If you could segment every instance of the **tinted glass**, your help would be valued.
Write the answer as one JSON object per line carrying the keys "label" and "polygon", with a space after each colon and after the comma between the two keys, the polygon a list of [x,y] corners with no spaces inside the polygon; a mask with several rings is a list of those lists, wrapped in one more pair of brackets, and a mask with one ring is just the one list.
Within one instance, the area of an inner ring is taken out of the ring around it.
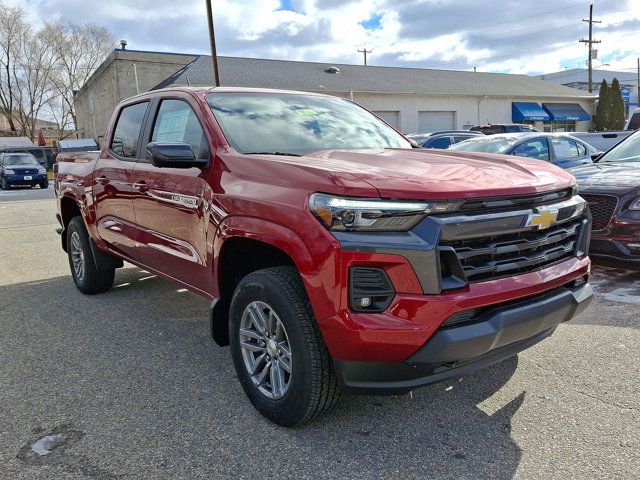
{"label": "tinted glass", "polygon": [[475,138],[478,136],[474,135],[467,135],[469,136],[464,135],[462,136],[455,136],[453,137],[453,141],[454,143],[458,143],[469,139],[471,138]]}
{"label": "tinted glass", "polygon": [[640,162],[640,132],[636,132],[613,148],[598,161],[600,162]]}
{"label": "tinted glass", "polygon": [[539,139],[530,141],[524,143],[515,148],[513,154],[517,156],[521,156],[526,157],[539,159],[547,161],[550,159],[547,141],[544,139]]}
{"label": "tinted glass", "polygon": [[242,153],[260,152],[258,153],[279,152],[299,155],[326,149],[368,149],[391,148],[411,148],[411,144],[401,135],[366,110],[348,101],[337,98],[308,95],[277,93],[211,93],[206,98],[229,144],[236,150]]}
{"label": "tinted glass", "polygon": [[426,148],[447,149],[450,145],[450,141],[449,137],[440,137],[426,142],[423,145],[424,148]]}
{"label": "tinted glass", "polygon": [[640,113],[634,113],[631,118],[627,129],[630,130],[635,130],[640,129]]}
{"label": "tinted glass", "polygon": [[135,158],[137,155],[139,135],[148,104],[148,102],[138,103],[124,108],[121,112],[116,125],[111,145],[111,150],[116,154],[123,157],[131,158]]}
{"label": "tinted glass", "polygon": [[518,137],[490,136],[486,137],[479,137],[470,139],[463,142],[452,145],[450,149],[455,150],[470,151],[492,153],[503,153],[518,141]]}
{"label": "tinted glass", "polygon": [[29,154],[12,154],[10,155],[6,155],[4,161],[4,165],[39,165],[38,161],[33,155]]}
{"label": "tinted glass", "polygon": [[162,100],[155,122],[151,141],[156,142],[178,142],[189,143],[192,147],[195,158],[203,158],[208,155],[208,151],[206,137],[195,113],[189,105],[184,101],[172,99]]}
{"label": "tinted glass", "polygon": [[561,138],[552,138],[551,140],[554,150],[555,154],[557,158],[578,158],[585,155],[580,153],[577,143],[573,140]]}

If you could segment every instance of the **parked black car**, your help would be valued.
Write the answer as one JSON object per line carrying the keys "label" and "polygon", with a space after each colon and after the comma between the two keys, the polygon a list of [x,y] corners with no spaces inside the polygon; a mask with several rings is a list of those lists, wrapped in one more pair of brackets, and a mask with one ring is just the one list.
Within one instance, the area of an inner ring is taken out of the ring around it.
{"label": "parked black car", "polygon": [[590,255],[610,257],[640,264],[640,132],[636,132],[603,155],[592,165],[570,169],[570,172],[576,176],[580,195],[588,202],[593,219]]}
{"label": "parked black car", "polygon": [[483,125],[473,126],[469,131],[475,131],[480,132],[486,135],[489,135],[505,133],[532,132],[538,132],[538,130],[531,125],[523,124],[489,124]]}
{"label": "parked black car", "polygon": [[567,168],[592,163],[592,157],[599,153],[594,148],[580,140],[566,134],[540,133],[514,133],[486,136],[479,136],[452,146],[451,149],[455,150],[496,153],[534,158],[550,162],[562,168]]}
{"label": "parked black car", "polygon": [[26,186],[34,186],[38,185],[43,189],[48,188],[48,179],[46,170],[31,153],[0,153],[0,188],[4,189],[8,189],[15,185]]}
{"label": "parked black car", "polygon": [[453,130],[451,131],[444,131],[422,134],[413,134],[407,135],[407,138],[417,143],[420,147],[425,148],[447,149],[450,145],[464,141],[477,136],[484,136],[479,132],[473,132],[465,130]]}

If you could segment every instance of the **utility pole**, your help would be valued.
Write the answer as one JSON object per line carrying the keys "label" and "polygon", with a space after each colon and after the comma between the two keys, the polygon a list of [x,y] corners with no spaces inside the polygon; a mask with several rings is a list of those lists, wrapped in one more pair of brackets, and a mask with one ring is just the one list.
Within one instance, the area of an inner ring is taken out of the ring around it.
{"label": "utility pole", "polygon": [[367,55],[368,53],[372,53],[372,50],[368,50],[365,48],[361,49],[363,50],[358,49],[357,51],[360,53],[363,53],[364,57],[364,66],[367,66]]}
{"label": "utility pole", "polygon": [[601,41],[594,40],[592,35],[592,31],[593,23],[601,23],[601,21],[593,21],[593,2],[590,5],[590,12],[588,20],[583,18],[582,21],[589,23],[589,36],[588,40],[580,39],[579,42],[583,43],[588,44],[588,90],[591,94],[593,90],[592,73],[592,61],[593,57],[592,52],[593,52],[592,47],[593,44],[601,43]]}
{"label": "utility pole", "polygon": [[212,0],[205,0],[207,8],[207,13],[209,32],[211,53],[212,57],[212,65],[214,82],[214,86],[220,86],[220,82],[218,68],[218,61],[217,57],[215,39],[213,18],[212,11]]}

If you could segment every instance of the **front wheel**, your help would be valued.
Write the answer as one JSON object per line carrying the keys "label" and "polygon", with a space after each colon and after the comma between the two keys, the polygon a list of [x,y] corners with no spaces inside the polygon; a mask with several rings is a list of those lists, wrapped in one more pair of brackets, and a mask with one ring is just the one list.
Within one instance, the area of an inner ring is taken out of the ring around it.
{"label": "front wheel", "polygon": [[299,274],[294,267],[275,267],[251,273],[242,280],[235,291],[230,308],[230,342],[232,357],[238,377],[247,396],[258,411],[277,424],[288,427],[302,425],[324,414],[336,404],[340,396],[331,360],[318,328]]}
{"label": "front wheel", "polygon": [[2,177],[2,178],[0,181],[0,189],[5,190],[9,189],[10,187],[10,186],[6,180],[6,178]]}
{"label": "front wheel", "polygon": [[48,180],[41,182],[39,185],[41,189],[47,189],[49,185],[49,184]]}
{"label": "front wheel", "polygon": [[103,270],[98,270],[91,248],[89,236],[85,225],[81,216],[76,216],[70,222],[67,228],[67,248],[70,267],[73,279],[76,286],[82,293],[89,294],[103,293],[111,288],[114,282],[115,276],[115,269]]}

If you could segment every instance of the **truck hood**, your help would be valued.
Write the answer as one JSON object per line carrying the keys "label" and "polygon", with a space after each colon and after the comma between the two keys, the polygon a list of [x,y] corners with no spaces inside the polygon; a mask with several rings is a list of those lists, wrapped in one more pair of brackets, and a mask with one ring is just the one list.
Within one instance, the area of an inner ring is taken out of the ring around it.
{"label": "truck hood", "polygon": [[286,157],[286,161],[313,168],[321,168],[339,171],[355,176],[377,189],[382,198],[443,199],[523,195],[566,188],[574,184],[575,180],[572,175],[546,162],[524,158],[515,158],[513,156],[446,150],[397,149],[377,150],[328,150],[316,152],[303,157]]}
{"label": "truck hood", "polygon": [[640,163],[628,163],[600,162],[591,165],[573,168],[569,170],[576,178],[578,182],[579,190],[583,192],[604,190],[616,192],[623,192],[631,190],[640,186]]}

